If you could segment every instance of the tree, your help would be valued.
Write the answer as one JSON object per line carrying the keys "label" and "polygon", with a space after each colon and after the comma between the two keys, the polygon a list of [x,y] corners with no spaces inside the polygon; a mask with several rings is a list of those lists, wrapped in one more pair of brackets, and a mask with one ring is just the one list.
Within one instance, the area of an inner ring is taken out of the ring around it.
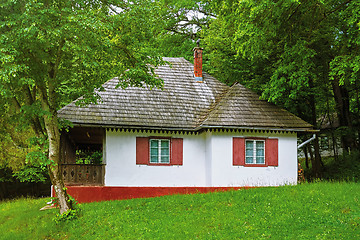
{"label": "tree", "polygon": [[192,48],[194,47],[195,41],[201,37],[199,33],[209,22],[213,15],[211,11],[210,6],[206,1],[180,0],[162,0],[154,1],[149,0],[145,1],[142,1],[142,8],[149,8],[149,16],[147,17],[154,19],[153,25],[149,26],[152,30],[154,36],[154,40],[152,43],[152,47],[158,50],[163,56],[170,57],[184,57],[189,60],[192,60],[193,56]]}
{"label": "tree", "polygon": [[[253,1],[255,0],[235,1],[214,1],[215,10],[218,16],[210,25],[210,31],[204,33],[207,44],[216,50],[212,40],[218,38],[228,46],[231,61],[227,65],[235,64],[244,66],[238,68],[245,76],[239,79],[247,86],[254,88],[258,92],[262,92],[262,97],[287,109],[311,123],[316,127],[319,127],[318,118],[328,111],[325,107],[330,97],[336,103],[338,115],[342,126],[349,130],[343,133],[343,141],[345,148],[355,149],[356,145],[351,116],[351,109],[357,109],[351,106],[350,102],[357,103],[358,96],[348,89],[357,89],[355,83],[359,73],[359,61],[353,61],[359,57],[359,18],[358,13],[360,8],[358,1],[344,0],[321,1],[317,0],[304,1],[284,0],[277,1],[271,0]],[[315,156],[313,164],[314,176],[320,176],[321,162],[317,138],[314,142]],[[212,50],[210,62],[220,63],[221,66],[223,57]],[[230,26],[226,30],[224,26]],[[233,74],[238,74],[239,70]]]}
{"label": "tree", "polygon": [[145,17],[146,13],[137,2],[119,1],[47,0],[23,0],[17,1],[5,0],[0,7],[0,16],[1,20],[0,29],[0,59],[1,63],[0,74],[0,94],[8,103],[12,102],[16,109],[15,113],[22,117],[22,123],[30,125],[36,136],[36,142],[47,148],[46,155],[41,158],[48,168],[49,175],[58,199],[61,214],[71,209],[71,202],[67,194],[59,167],[60,159],[60,129],[64,124],[57,118],[57,110],[63,105],[79,96],[83,96],[83,103],[96,102],[97,97],[94,93],[94,88],[101,90],[101,84],[110,78],[120,76],[119,86],[124,87],[131,85],[140,86],[144,84],[161,86],[162,82],[149,73],[151,66],[155,67],[163,62],[150,46],[149,41],[152,35],[147,28],[150,20]]}
{"label": "tree", "polygon": [[[335,102],[336,106],[337,114],[342,132],[342,143],[344,150],[349,152],[356,149],[360,150],[359,140],[360,136],[359,131],[359,122],[358,120],[360,116],[359,111],[360,107],[359,100],[360,54],[360,18],[359,14],[360,8],[360,2],[352,0],[343,1],[338,1],[330,2],[328,13],[326,17],[328,22],[334,26],[333,41],[331,46],[332,50],[329,65],[329,73]],[[353,124],[357,124],[358,140],[356,140],[356,129]]]}

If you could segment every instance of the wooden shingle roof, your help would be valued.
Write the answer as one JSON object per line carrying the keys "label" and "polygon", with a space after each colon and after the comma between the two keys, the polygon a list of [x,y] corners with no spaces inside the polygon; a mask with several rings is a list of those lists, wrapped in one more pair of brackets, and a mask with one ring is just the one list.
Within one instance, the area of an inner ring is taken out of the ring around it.
{"label": "wooden shingle roof", "polygon": [[115,88],[118,82],[117,78],[112,79],[104,84],[105,91],[99,92],[102,101],[97,104],[90,104],[86,106],[78,106],[73,102],[58,111],[58,116],[70,121],[75,125],[121,128],[135,128],[181,130],[199,130],[205,128],[220,128],[271,129],[301,131],[312,129],[312,126],[294,115],[265,101],[259,99],[259,96],[239,84],[229,87],[203,72],[203,83],[195,81],[193,73],[193,65],[189,62],[182,58],[163,58],[171,64],[158,67],[155,72],[164,82],[163,89],[145,87]]}

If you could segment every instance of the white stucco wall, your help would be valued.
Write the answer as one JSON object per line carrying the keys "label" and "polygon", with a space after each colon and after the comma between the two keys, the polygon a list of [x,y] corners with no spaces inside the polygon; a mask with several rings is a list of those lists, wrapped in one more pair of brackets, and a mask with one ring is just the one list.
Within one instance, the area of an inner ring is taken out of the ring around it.
{"label": "white stucco wall", "polygon": [[[215,132],[207,132],[197,135],[185,135],[179,134],[175,135],[152,133],[135,133],[110,131],[106,131],[105,160],[106,164],[105,175],[105,186],[140,186],[144,187],[148,186],[165,187],[202,187],[219,186],[223,187],[240,186],[268,186],[288,184],[295,184],[297,180],[297,141],[296,134],[284,133],[277,134],[271,133],[266,134],[262,133],[251,134]],[[232,137],[251,137],[271,137],[278,138],[279,162],[279,167],[254,167],[232,166]],[[183,166],[158,166],[136,165],[136,137],[148,137],[150,136],[163,136],[168,137],[183,138]]]}
{"label": "white stucco wall", "polygon": [[[213,133],[212,136],[212,179],[211,186],[274,186],[288,184],[296,184],[297,180],[297,137],[295,133],[292,134],[288,133],[258,133],[248,134],[220,133]],[[232,141],[232,137],[255,137],[278,138],[278,167],[255,167],[233,166],[232,161],[233,148]]]}
{"label": "white stucco wall", "polygon": [[136,165],[136,137],[145,137],[154,136],[155,134],[127,133],[106,131],[106,151],[105,186],[148,186],[171,187],[198,186],[206,186],[205,167],[205,141],[203,135],[172,135],[156,134],[156,136],[161,136],[179,138],[183,138],[183,166],[158,166]]}

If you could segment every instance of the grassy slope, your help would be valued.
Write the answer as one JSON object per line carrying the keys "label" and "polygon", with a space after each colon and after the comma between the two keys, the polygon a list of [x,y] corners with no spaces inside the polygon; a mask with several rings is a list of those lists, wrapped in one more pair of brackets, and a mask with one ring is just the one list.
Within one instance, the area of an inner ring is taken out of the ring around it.
{"label": "grassy slope", "polygon": [[264,188],[218,193],[170,196],[148,199],[140,199],[82,204],[82,215],[76,220],[58,224],[51,220],[54,216],[57,210],[38,211],[48,199],[24,199],[8,202],[0,202],[0,239],[170,239],[255,239],[269,238],[278,239],[360,239],[360,183],[315,183],[273,188]]}

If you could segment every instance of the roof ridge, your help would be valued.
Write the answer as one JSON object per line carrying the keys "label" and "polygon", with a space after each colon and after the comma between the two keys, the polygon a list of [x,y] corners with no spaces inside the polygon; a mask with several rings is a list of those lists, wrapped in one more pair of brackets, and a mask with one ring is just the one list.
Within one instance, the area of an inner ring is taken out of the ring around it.
{"label": "roof ridge", "polygon": [[213,114],[215,110],[219,109],[220,104],[229,96],[231,92],[238,83],[234,83],[231,87],[227,86],[228,87],[226,91],[224,93],[220,94],[220,98],[217,100],[215,100],[215,102],[213,106],[210,106],[209,110],[208,111],[206,115],[205,113],[205,118],[201,122],[199,125],[199,127],[202,127],[204,122],[206,122]]}

